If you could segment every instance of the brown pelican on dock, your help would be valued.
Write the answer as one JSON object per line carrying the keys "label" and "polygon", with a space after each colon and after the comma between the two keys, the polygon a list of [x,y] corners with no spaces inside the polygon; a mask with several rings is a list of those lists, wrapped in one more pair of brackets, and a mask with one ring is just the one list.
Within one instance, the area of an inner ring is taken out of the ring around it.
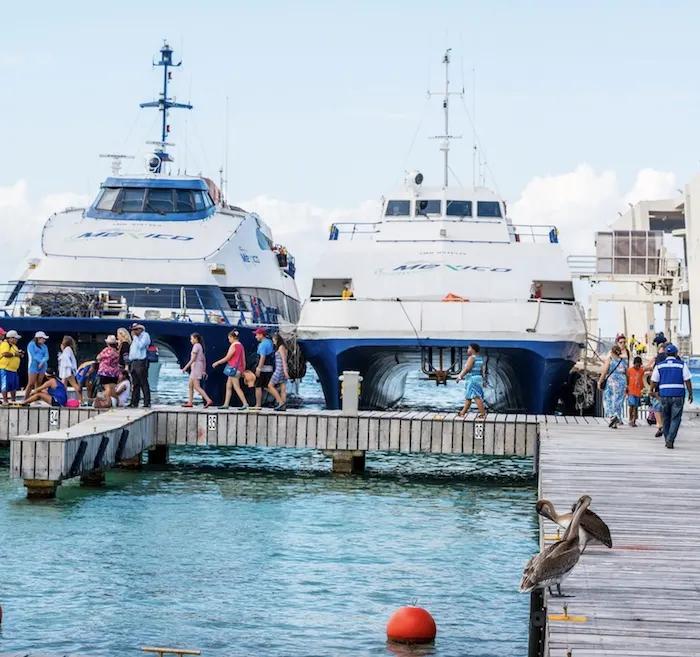
{"label": "brown pelican on dock", "polygon": [[561,594],[561,583],[570,573],[578,562],[581,554],[579,543],[579,524],[581,519],[591,502],[591,498],[585,494],[578,501],[570,523],[565,532],[562,540],[546,548],[538,554],[533,556],[524,568],[520,586],[520,593],[528,593],[538,588],[547,588],[552,596],[552,587],[556,585],[559,597]]}
{"label": "brown pelican on dock", "polygon": [[[613,545],[609,528],[605,522],[595,513],[587,508],[580,521],[579,529],[580,547],[582,554],[588,543],[600,543],[611,549]],[[544,499],[536,501],[536,509],[538,514],[549,519],[563,529],[567,529],[571,522],[576,505],[572,505],[572,512],[561,515],[557,514],[555,507],[549,500]]]}

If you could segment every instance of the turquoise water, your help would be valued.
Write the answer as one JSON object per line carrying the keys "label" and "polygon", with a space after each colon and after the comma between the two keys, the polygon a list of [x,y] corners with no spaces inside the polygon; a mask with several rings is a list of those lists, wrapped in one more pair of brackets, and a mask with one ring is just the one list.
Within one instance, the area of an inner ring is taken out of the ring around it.
{"label": "turquoise water", "polygon": [[[73,481],[62,486],[56,501],[27,502],[20,482],[8,478],[8,450],[0,450],[0,603],[5,614],[0,630],[0,653],[28,650],[51,654],[136,655],[142,646],[163,644],[200,649],[205,656],[281,655],[285,656],[412,655],[519,657],[526,653],[529,598],[516,592],[522,566],[537,547],[537,527],[533,512],[535,493],[528,460],[425,455],[369,454],[366,477],[331,476],[329,460],[314,450],[183,448],[171,452],[171,464],[164,468],[109,473],[106,489],[83,489]],[[385,624],[394,609],[416,600],[434,615],[439,629],[435,646],[418,650],[386,645]]]}

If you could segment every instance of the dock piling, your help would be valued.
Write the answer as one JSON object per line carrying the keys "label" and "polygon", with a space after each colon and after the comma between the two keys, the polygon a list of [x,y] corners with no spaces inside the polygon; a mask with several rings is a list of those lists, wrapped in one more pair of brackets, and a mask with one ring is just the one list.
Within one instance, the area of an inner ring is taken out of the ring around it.
{"label": "dock piling", "polygon": [[85,487],[96,488],[103,487],[106,485],[105,470],[95,470],[80,476],[80,483],[81,487]]}
{"label": "dock piling", "polygon": [[364,472],[365,466],[365,452],[358,450],[328,450],[323,453],[332,458],[332,472],[340,474],[360,474]]}
{"label": "dock piling", "polygon": [[24,485],[27,490],[27,499],[52,499],[56,497],[56,491],[61,482],[55,481],[28,479],[24,479]]}
{"label": "dock piling", "polygon": [[160,444],[150,447],[147,453],[149,465],[165,465],[168,463],[169,453],[169,449],[167,444]]}

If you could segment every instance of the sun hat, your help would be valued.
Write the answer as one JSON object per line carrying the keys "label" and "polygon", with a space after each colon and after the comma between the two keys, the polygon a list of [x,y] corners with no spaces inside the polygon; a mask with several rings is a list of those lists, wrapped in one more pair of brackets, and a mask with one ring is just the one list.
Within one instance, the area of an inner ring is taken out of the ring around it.
{"label": "sun hat", "polygon": [[137,323],[133,323],[130,328],[131,331],[139,329],[141,330],[145,330],[145,327],[141,324]]}
{"label": "sun hat", "polygon": [[16,330],[9,330],[5,335],[6,338],[14,338],[18,339],[22,337],[20,336]]}
{"label": "sun hat", "polygon": [[44,339],[48,339],[49,337],[45,332],[41,331],[37,331],[34,336],[34,339],[42,338]]}
{"label": "sun hat", "polygon": [[118,341],[115,335],[108,335],[105,341],[108,344],[116,344]]}

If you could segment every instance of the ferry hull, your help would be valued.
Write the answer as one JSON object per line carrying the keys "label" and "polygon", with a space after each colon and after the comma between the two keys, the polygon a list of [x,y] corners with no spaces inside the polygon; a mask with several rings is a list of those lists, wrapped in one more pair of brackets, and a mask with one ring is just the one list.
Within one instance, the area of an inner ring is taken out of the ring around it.
{"label": "ferry hull", "polygon": [[[302,352],[318,374],[328,409],[339,409],[341,403],[339,377],[343,371],[359,371],[363,377],[360,405],[366,409],[383,409],[392,407],[403,397],[406,378],[409,372],[420,369],[422,348],[459,347],[465,349],[471,341],[398,339],[342,339],[301,340]],[[487,405],[500,412],[513,412],[533,414],[546,414],[554,411],[571,369],[578,358],[580,343],[567,341],[548,342],[528,341],[492,341],[480,340],[481,352],[487,362],[487,383],[485,394]],[[425,385],[436,385],[426,380]]]}

